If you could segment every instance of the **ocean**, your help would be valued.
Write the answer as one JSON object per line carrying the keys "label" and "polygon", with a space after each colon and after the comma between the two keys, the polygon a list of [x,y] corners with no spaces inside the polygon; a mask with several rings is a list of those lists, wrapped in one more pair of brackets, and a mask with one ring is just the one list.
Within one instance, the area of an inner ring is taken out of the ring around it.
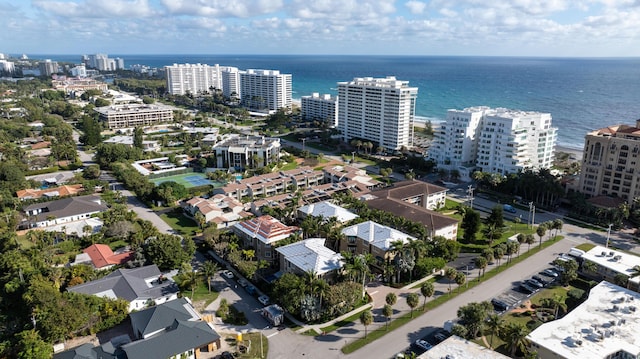
{"label": "ocean", "polygon": [[[294,99],[315,92],[337,94],[336,82],[349,81],[356,77],[377,77],[394,76],[398,79],[409,81],[409,85],[419,89],[415,113],[419,120],[444,121],[447,109],[459,109],[481,105],[551,113],[554,126],[558,127],[558,145],[575,149],[582,149],[586,133],[602,127],[619,124],[635,124],[635,120],[640,118],[640,58],[559,58],[394,56],[292,55],[123,55],[109,54],[111,58],[120,57],[125,60],[125,65],[140,64],[157,67],[179,63],[217,64],[245,69],[273,69],[292,74]],[[78,63],[81,55],[31,55],[30,58],[50,58],[54,60]]]}

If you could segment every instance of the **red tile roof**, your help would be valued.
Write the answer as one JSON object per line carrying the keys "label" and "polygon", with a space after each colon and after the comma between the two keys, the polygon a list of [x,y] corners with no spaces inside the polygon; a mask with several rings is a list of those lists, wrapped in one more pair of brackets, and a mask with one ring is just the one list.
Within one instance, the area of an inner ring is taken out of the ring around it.
{"label": "red tile roof", "polygon": [[132,256],[134,252],[127,252],[119,254],[114,254],[108,245],[100,244],[93,244],[82,251],[89,255],[95,268],[100,268],[111,265],[119,265],[124,263],[129,260]]}

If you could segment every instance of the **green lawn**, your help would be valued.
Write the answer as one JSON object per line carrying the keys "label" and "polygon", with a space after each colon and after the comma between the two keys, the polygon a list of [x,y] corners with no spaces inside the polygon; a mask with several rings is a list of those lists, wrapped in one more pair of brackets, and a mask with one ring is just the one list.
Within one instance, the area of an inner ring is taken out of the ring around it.
{"label": "green lawn", "polygon": [[[252,332],[250,333],[242,333],[242,345],[248,348],[247,353],[239,353],[235,358],[248,359],[267,358],[269,349],[268,340],[262,333]],[[234,336],[228,336],[223,339],[234,348],[228,351],[232,352],[237,352],[237,338]]]}
{"label": "green lawn", "polygon": [[294,161],[289,163],[288,163],[281,167],[280,170],[284,171],[293,170],[291,169],[296,169],[298,166],[298,164]]}
{"label": "green lawn", "polygon": [[17,241],[21,249],[25,250],[33,247],[35,244],[28,240],[26,235],[22,235],[17,237]]}
{"label": "green lawn", "polygon": [[590,250],[596,246],[595,244],[587,243],[583,243],[581,244],[576,246],[575,248],[582,250],[586,252]]}
{"label": "green lawn", "polygon": [[199,230],[197,223],[180,213],[180,214],[173,211],[167,213],[163,213],[159,215],[171,228],[175,230],[184,235],[188,235],[192,236],[196,234]]}
{"label": "green lawn", "polygon": [[218,297],[219,293],[212,289],[209,293],[208,286],[204,283],[200,283],[193,292],[194,294],[192,298],[192,291],[186,291],[182,293],[183,296],[191,299],[195,306],[198,301],[198,307],[202,306],[202,308],[205,308]]}

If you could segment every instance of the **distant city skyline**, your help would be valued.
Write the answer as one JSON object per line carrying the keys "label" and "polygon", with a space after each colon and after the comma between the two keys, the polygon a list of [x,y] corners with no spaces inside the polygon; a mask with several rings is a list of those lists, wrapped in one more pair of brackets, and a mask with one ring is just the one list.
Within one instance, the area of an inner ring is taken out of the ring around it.
{"label": "distant city skyline", "polygon": [[510,0],[407,1],[379,0],[128,0],[34,0],[30,1],[0,0],[0,54],[71,54],[94,53],[134,54],[258,54],[447,55],[499,56],[614,57],[640,56],[640,32],[636,29],[640,19],[640,0]]}

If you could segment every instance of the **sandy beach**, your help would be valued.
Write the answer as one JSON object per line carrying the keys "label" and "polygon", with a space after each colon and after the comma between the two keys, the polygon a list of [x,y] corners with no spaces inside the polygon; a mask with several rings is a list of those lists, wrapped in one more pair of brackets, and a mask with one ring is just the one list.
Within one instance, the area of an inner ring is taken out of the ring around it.
{"label": "sandy beach", "polygon": [[561,152],[570,153],[571,155],[571,159],[574,160],[581,161],[582,159],[583,153],[582,149],[578,149],[566,147],[564,146],[556,145],[555,153],[556,152],[557,153]]}

